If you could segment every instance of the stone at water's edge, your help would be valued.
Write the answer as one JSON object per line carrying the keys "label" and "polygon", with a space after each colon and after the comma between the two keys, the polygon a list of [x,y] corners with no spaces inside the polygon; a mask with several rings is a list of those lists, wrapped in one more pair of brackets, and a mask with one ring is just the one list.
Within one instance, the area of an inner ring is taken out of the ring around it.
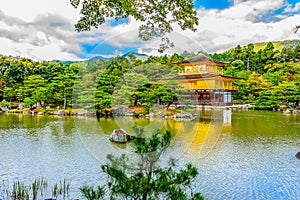
{"label": "stone at water's edge", "polygon": [[285,114],[291,114],[291,111],[288,109],[287,109],[282,112]]}
{"label": "stone at water's edge", "polygon": [[300,152],[299,152],[294,156],[299,159],[300,159]]}
{"label": "stone at water's edge", "polygon": [[291,113],[296,114],[300,114],[300,111],[298,110],[293,110],[293,112]]}
{"label": "stone at water's edge", "polygon": [[54,115],[66,115],[66,112],[63,110],[58,110],[54,112]]}

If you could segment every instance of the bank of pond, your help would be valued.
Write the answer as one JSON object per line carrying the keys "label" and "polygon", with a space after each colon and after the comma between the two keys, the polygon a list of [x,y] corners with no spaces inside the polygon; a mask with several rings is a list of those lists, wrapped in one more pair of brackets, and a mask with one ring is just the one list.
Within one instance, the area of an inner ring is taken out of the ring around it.
{"label": "bank of pond", "polygon": [[[123,105],[121,106],[108,109],[104,109],[103,111],[99,112],[95,110],[75,109],[70,108],[66,109],[52,108],[48,107],[48,108],[23,109],[15,108],[17,109],[0,108],[0,112],[20,114],[43,115],[75,116],[104,117],[125,116],[141,118],[166,117],[168,118],[195,119],[197,114],[198,110],[221,110],[225,109],[230,110],[262,110],[251,104],[236,104],[238,105],[224,106],[212,106],[208,105],[194,106],[184,106],[172,107],[168,109],[162,106],[154,107],[150,110],[146,110],[141,107],[131,107]],[[272,109],[272,111],[279,111],[285,114],[300,114],[300,108],[291,108],[284,107],[280,108]]]}

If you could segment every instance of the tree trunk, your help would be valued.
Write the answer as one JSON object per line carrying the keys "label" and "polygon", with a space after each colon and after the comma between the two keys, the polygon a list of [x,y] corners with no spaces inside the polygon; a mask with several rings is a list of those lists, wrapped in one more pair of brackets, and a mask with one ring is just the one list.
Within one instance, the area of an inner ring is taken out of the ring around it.
{"label": "tree trunk", "polygon": [[142,198],[143,200],[147,200],[147,193],[144,193]]}
{"label": "tree trunk", "polygon": [[66,90],[64,90],[64,111],[66,109],[67,105],[67,97]]}

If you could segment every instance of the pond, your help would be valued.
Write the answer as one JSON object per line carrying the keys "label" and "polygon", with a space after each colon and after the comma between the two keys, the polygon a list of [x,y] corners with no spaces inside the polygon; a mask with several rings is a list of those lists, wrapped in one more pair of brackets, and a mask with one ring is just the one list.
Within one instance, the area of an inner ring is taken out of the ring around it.
{"label": "pond", "polygon": [[64,117],[8,114],[0,113],[0,199],[3,198],[5,187],[11,186],[13,182],[20,180],[26,182],[31,182],[37,178],[43,177],[53,183],[65,179],[72,181],[70,193],[72,197],[77,197],[81,199],[78,188],[83,185],[97,185],[105,182],[105,178],[100,168],[101,164],[108,162],[105,155],[110,154],[120,155],[124,153],[131,154],[131,148],[129,144],[119,145],[111,143],[108,139],[113,129],[122,128],[134,135],[133,126],[143,127],[147,136],[157,130],[172,130],[173,140],[162,160],[167,161],[170,157],[175,158],[180,165],[190,162],[199,168],[199,175],[193,184],[194,188],[201,193],[208,199],[296,199],[300,197],[300,161],[294,156],[300,149],[300,115],[286,115],[279,112],[255,111],[207,110],[200,110],[197,119],[193,121],[177,121],[173,119],[133,119],[128,117],[120,118],[103,118],[99,119],[83,117]]}

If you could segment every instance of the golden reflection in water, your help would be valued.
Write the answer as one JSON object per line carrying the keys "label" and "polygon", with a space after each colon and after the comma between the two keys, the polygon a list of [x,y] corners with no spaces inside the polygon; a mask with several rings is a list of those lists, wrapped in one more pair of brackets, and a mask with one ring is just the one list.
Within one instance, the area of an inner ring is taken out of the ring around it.
{"label": "golden reflection in water", "polygon": [[195,135],[188,152],[187,155],[192,155],[193,158],[202,158],[208,155],[214,151],[217,147],[217,145],[221,143],[223,138],[223,134],[230,134],[231,126],[231,110],[213,110],[210,116],[211,116],[211,120],[208,122],[204,122],[200,120],[198,123],[195,123],[196,128]]}
{"label": "golden reflection in water", "polygon": [[172,154],[178,157],[184,156],[188,158],[195,159],[203,158],[213,151],[216,147],[216,146],[222,142],[223,134],[230,134],[231,130],[231,110],[213,110],[207,113],[199,113],[199,117],[195,121],[185,122],[181,122],[173,120],[174,119],[167,120],[167,129],[171,130],[174,135],[174,145],[175,152]]}
{"label": "golden reflection in water", "polygon": [[158,118],[150,119],[141,118],[141,119],[124,117],[122,118],[104,118],[99,121],[100,126],[104,134],[110,134],[115,129],[123,128],[128,133],[135,136],[133,125],[144,129],[145,136],[150,136],[154,132],[158,130],[164,131],[169,130],[171,131],[173,138],[171,147],[173,153],[171,153],[177,157],[184,156],[196,159],[205,157],[212,151],[213,151],[217,144],[221,142],[222,134],[229,134],[231,131],[231,110],[208,110],[203,111],[199,111],[197,118],[192,121],[177,121],[173,119]]}
{"label": "golden reflection in water", "polygon": [[[169,150],[170,155],[166,157],[178,158],[185,157],[189,160],[193,159],[194,160],[203,158],[216,149],[218,144],[222,143],[223,134],[230,134],[231,126],[231,110],[206,110],[204,111],[199,111],[197,118],[191,121],[177,121],[173,119],[158,118],[148,119],[143,118],[139,119],[129,117],[111,118],[102,118],[97,121],[86,120],[82,126],[80,125],[81,121],[78,122],[78,131],[80,132],[81,138],[87,149],[89,149],[96,157],[100,159],[109,153],[117,152],[121,149],[129,152],[128,145],[116,146],[108,141],[108,137],[114,129],[124,129],[128,134],[135,135],[133,127],[136,126],[144,129],[145,138],[151,135],[158,130],[163,132],[166,130],[170,130],[173,138]],[[96,133],[100,134],[91,140],[87,137],[89,132],[92,133],[98,132]],[[95,127],[93,123],[99,124]]]}

